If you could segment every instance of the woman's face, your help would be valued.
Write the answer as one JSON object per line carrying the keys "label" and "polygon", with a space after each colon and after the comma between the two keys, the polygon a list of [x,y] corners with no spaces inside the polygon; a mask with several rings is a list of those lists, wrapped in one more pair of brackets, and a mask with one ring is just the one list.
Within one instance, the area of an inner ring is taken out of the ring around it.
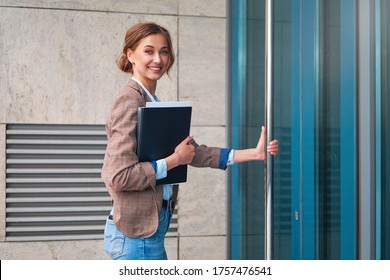
{"label": "woman's face", "polygon": [[155,84],[157,80],[161,78],[166,71],[168,65],[169,57],[168,45],[163,35],[159,34],[154,34],[146,37],[142,39],[135,50],[133,51],[129,49],[127,53],[128,60],[133,64],[133,76],[146,86]]}

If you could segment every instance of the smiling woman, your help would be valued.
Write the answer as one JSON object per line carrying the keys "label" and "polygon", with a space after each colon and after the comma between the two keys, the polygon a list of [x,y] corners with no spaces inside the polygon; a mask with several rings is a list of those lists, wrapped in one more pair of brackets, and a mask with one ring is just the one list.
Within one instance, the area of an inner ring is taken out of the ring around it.
{"label": "smiling woman", "polygon": [[129,29],[126,34],[123,50],[117,63],[120,69],[127,73],[131,73],[132,77],[127,84],[119,93],[114,101],[106,123],[106,131],[108,140],[102,172],[102,178],[113,201],[113,208],[106,222],[104,241],[104,250],[114,259],[167,259],[164,243],[164,239],[170,223],[178,191],[177,185],[159,185],[155,182],[166,177],[168,171],[180,165],[185,165],[189,164],[195,167],[207,167],[225,170],[230,164],[256,160],[264,160],[267,151],[273,155],[278,153],[278,142],[272,140],[266,151],[266,129],[262,128],[260,138],[256,147],[251,149],[235,150],[229,148],[209,147],[205,145],[199,145],[188,135],[175,149],[172,154],[162,159],[156,159],[150,162],[140,162],[136,153],[138,139],[137,138],[138,108],[145,107],[146,102],[158,102],[159,100],[155,94],[158,80],[166,73],[168,73],[174,62],[174,55],[170,35],[166,29],[154,23],[139,23]]}

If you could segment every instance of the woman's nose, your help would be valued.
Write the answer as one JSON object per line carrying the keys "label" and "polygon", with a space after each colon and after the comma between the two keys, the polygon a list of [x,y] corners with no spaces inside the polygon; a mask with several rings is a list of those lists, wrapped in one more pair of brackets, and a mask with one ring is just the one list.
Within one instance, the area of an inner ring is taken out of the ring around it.
{"label": "woman's nose", "polygon": [[154,57],[153,61],[159,63],[161,60],[160,54],[156,53],[154,56]]}

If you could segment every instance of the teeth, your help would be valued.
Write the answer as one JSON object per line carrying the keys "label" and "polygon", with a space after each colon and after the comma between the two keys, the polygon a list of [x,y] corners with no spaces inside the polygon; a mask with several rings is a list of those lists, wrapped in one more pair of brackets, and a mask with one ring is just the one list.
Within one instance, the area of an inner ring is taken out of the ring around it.
{"label": "teeth", "polygon": [[150,67],[151,70],[160,70],[161,68]]}

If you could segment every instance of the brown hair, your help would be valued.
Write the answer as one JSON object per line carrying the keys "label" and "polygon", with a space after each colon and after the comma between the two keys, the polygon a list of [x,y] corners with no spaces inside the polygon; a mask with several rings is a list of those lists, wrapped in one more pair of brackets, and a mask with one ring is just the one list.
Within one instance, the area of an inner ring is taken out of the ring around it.
{"label": "brown hair", "polygon": [[150,35],[159,34],[163,35],[167,41],[169,57],[168,60],[167,75],[175,60],[172,44],[171,38],[168,30],[163,27],[152,22],[147,22],[145,23],[138,23],[128,29],[126,33],[124,42],[123,46],[123,50],[120,54],[117,60],[117,67],[124,72],[129,73],[133,73],[132,65],[129,61],[127,57],[127,50],[130,49],[134,51],[137,47],[142,39]]}

